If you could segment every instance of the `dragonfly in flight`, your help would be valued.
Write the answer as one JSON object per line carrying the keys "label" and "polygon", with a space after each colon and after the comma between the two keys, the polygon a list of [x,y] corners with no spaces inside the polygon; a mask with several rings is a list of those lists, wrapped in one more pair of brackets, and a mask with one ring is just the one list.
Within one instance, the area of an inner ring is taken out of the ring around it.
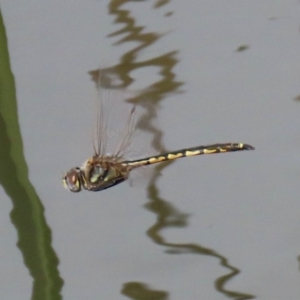
{"label": "dragonfly in flight", "polygon": [[96,142],[94,142],[94,155],[88,159],[79,167],[75,167],[65,173],[62,179],[64,187],[73,192],[79,192],[83,189],[90,191],[100,191],[114,186],[128,179],[130,172],[137,168],[162,162],[180,158],[200,155],[222,153],[247,150],[255,150],[251,145],[242,143],[222,143],[193,147],[165,153],[140,159],[132,160],[128,160],[123,156],[129,146],[133,132],[135,131],[135,106],[131,111],[125,127],[122,133],[122,140],[113,154],[106,154],[106,139],[107,135],[106,130],[107,120],[106,122],[107,115],[104,113],[102,100],[100,101],[98,110],[96,134]]}

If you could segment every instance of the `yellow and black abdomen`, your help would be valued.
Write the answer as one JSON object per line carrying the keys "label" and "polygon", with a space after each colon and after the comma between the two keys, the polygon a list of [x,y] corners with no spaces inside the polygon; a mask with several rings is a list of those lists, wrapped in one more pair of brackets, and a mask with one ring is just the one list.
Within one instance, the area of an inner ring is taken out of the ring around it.
{"label": "yellow and black abdomen", "polygon": [[133,168],[141,166],[148,165],[165,161],[172,160],[185,157],[208,154],[224,153],[229,152],[247,150],[252,150],[255,148],[250,145],[241,143],[225,143],[223,144],[213,144],[211,145],[194,147],[170,152],[163,154],[150,157],[142,159],[131,161],[124,161],[122,164]]}

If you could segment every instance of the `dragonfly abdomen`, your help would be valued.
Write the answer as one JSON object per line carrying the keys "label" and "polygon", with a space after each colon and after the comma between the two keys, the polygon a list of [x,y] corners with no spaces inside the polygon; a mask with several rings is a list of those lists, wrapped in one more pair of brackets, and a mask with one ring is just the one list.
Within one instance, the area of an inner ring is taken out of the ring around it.
{"label": "dragonfly abdomen", "polygon": [[201,146],[184,149],[179,150],[166,153],[142,159],[131,161],[126,161],[122,162],[122,166],[123,165],[129,166],[133,168],[157,163],[165,161],[177,159],[179,158],[192,156],[210,154],[223,153],[236,151],[249,150],[255,150],[251,145],[240,143],[226,143],[224,144],[214,144],[205,146]]}

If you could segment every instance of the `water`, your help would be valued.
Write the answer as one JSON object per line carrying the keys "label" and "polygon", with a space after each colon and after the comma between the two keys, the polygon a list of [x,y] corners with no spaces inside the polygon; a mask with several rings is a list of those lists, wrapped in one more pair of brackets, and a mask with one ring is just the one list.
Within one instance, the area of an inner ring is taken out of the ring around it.
{"label": "water", "polygon": [[[2,207],[0,216],[2,253],[0,283],[0,299],[146,299],[251,299],[299,299],[299,183],[299,103],[293,99],[299,95],[299,4],[291,1],[266,1],[262,3],[231,1],[190,1],[189,5],[172,1],[155,8],[156,1],[112,2],[43,2],[1,1],[1,9],[7,34],[11,68],[15,79],[19,122],[29,174],[28,178],[15,128],[6,131],[13,140],[15,164],[9,165],[9,143],[1,135],[2,155],[6,166],[16,166],[16,172],[1,172],[7,183],[1,191]],[[100,193],[69,193],[61,185],[61,177],[64,171],[86,159],[92,152],[90,131],[93,127],[95,87],[88,73],[100,67],[117,72],[123,85],[134,90],[147,89],[151,104],[147,117],[141,126],[151,135],[155,150],[174,150],[197,145],[221,142],[246,142],[256,147],[256,151],[188,158],[157,167],[162,176],[151,178],[146,189],[134,189],[124,183]],[[26,241],[16,247],[21,235]],[[243,51],[235,51],[243,45],[249,46]],[[9,215],[13,207],[18,215]],[[142,32],[134,29],[144,25]]]}

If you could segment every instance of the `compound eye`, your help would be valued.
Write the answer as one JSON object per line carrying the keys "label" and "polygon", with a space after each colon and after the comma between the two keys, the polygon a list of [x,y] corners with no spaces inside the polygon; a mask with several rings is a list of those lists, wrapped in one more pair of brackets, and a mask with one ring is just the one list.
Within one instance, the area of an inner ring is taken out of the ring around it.
{"label": "compound eye", "polygon": [[73,192],[79,192],[81,189],[81,184],[79,174],[79,170],[77,169],[72,169],[68,172],[67,172],[63,178],[63,183],[64,187],[68,189]]}

